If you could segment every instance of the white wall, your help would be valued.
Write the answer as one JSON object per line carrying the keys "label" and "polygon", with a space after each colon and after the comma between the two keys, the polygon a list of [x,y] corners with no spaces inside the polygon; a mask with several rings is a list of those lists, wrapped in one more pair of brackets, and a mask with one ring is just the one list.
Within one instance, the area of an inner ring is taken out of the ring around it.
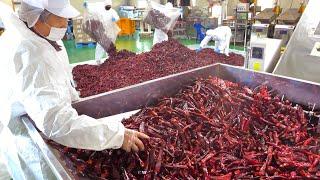
{"label": "white wall", "polygon": [[[280,7],[286,9],[291,7],[292,8],[299,8],[300,6],[300,1],[302,0],[282,0],[278,1],[280,2]],[[262,9],[268,8],[272,8],[273,6],[273,4],[274,0],[258,0],[258,5],[262,7]]]}
{"label": "white wall", "polygon": [[3,2],[9,5],[12,5],[11,0],[1,0],[1,2]]}
{"label": "white wall", "polygon": [[289,9],[291,5],[291,8],[299,8],[300,6],[300,4],[301,0],[280,0],[280,4],[281,8],[287,9],[288,7]]}
{"label": "white wall", "polygon": [[258,0],[257,3],[258,6],[262,6],[261,7],[262,10],[266,8],[270,8],[273,7],[273,0],[259,0],[261,1]]}
{"label": "white wall", "polygon": [[0,0],[0,2],[3,2],[11,7],[12,7],[12,3],[11,0]]}
{"label": "white wall", "polygon": [[[300,6],[300,1],[302,0],[280,0],[280,6],[285,9],[290,8],[292,2],[292,8],[299,8]],[[272,8],[274,0],[257,0],[257,4],[262,6],[262,11],[265,8]],[[228,15],[230,16],[234,14],[233,10],[239,2],[239,0],[228,0]]]}
{"label": "white wall", "polygon": [[[71,4],[81,12],[83,11],[83,0],[70,0]],[[113,2],[113,7],[116,8],[120,6],[121,5],[126,4],[127,1],[130,1],[128,0],[115,0],[111,1]],[[105,0],[88,0],[88,2],[102,2]]]}

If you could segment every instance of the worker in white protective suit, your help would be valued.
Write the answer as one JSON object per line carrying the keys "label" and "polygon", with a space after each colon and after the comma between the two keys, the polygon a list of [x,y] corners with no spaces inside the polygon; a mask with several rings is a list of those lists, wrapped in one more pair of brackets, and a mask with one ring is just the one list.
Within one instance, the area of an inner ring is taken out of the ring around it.
{"label": "worker in white protective suit", "polygon": [[215,41],[215,52],[220,53],[222,53],[228,56],[229,56],[229,47],[232,34],[230,27],[226,26],[222,26],[213,30],[211,29],[206,32],[206,37],[201,41],[200,48],[196,51],[198,52],[205,48],[210,41],[213,40]]}
{"label": "worker in white protective suit", "polygon": [[[154,34],[153,45],[158,44],[156,43],[160,43],[164,41],[168,41],[169,36],[168,35],[166,32],[164,32],[160,29],[155,28]],[[165,4],[165,8],[170,9],[174,8],[173,7],[172,3],[170,2],[169,2]],[[167,33],[171,34],[172,32],[170,31]]]}
{"label": "worker in white protective suit", "polygon": [[[133,130],[126,129],[121,122],[115,121],[109,121],[105,119],[95,119],[85,115],[78,115],[77,111],[71,106],[72,101],[79,99],[77,92],[72,85],[72,75],[69,68],[68,57],[65,49],[61,40],[64,36],[67,29],[67,18],[74,18],[80,14],[75,8],[71,6],[69,0],[22,0],[18,16],[14,13],[7,14],[3,15],[3,10],[4,4],[0,1],[0,14],[6,28],[6,30],[0,37],[0,52],[1,56],[0,67],[0,82],[3,86],[0,89],[0,96],[1,104],[0,113],[2,114],[5,108],[10,112],[10,118],[6,119],[0,118],[0,134],[2,137],[4,130],[9,123],[16,118],[26,113],[32,119],[37,127],[46,137],[63,145],[74,148],[94,150],[115,149],[121,148],[128,152],[143,150],[144,146],[141,139],[149,137],[144,134]],[[0,148],[4,139],[1,138]]]}
{"label": "worker in white protective suit", "polygon": [[[97,9],[95,13],[99,14],[99,17],[101,17],[104,24],[108,24],[113,23],[114,27],[115,26],[114,28],[118,29],[118,27],[116,24],[116,22],[120,20],[119,16],[115,10],[111,8],[112,6],[112,0],[105,0],[103,5],[105,6],[98,8]],[[102,46],[98,43],[97,43],[95,55],[95,59],[97,62],[97,64],[101,64],[103,56],[106,55],[107,58],[109,56]],[[114,32],[114,29],[108,29],[108,31],[113,30]],[[116,39],[112,39],[112,40],[114,43]]]}

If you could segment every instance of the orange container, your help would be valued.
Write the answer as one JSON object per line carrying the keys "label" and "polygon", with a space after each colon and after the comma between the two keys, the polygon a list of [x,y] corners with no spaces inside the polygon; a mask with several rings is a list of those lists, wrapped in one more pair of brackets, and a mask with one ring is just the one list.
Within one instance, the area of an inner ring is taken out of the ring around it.
{"label": "orange container", "polygon": [[133,35],[135,32],[135,28],[136,26],[135,21],[133,21],[127,18],[121,18],[117,23],[117,24],[121,30],[119,34],[120,36],[123,35]]}

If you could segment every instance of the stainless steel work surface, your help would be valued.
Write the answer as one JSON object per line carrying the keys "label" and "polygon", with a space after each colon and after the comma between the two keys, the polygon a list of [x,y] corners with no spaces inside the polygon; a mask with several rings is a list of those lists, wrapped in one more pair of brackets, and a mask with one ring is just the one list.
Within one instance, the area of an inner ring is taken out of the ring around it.
{"label": "stainless steel work surface", "polygon": [[158,99],[165,96],[170,96],[176,93],[180,89],[187,85],[189,85],[198,78],[205,78],[209,76],[215,76],[254,88],[262,84],[266,84],[280,95],[284,95],[288,99],[296,103],[307,106],[315,103],[317,108],[320,108],[320,89],[319,85],[300,81],[293,79],[276,76],[269,74],[255,72],[232,66],[218,64],[204,67],[181,73],[149,81],[136,85],[131,86],[113,91],[82,99],[82,100],[73,104],[74,108],[81,114],[85,114],[97,118],[99,118],[121,113],[137,109],[153,104]]}

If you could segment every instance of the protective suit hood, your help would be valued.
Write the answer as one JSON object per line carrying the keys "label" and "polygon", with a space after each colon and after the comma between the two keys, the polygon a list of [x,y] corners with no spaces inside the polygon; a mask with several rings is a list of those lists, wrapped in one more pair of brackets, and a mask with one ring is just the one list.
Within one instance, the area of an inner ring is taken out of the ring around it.
{"label": "protective suit hood", "polygon": [[105,0],[104,2],[104,6],[112,6],[112,0]]}
{"label": "protective suit hood", "polygon": [[45,9],[51,13],[60,17],[67,18],[73,18],[79,15],[80,14],[78,10],[77,10],[72,6],[71,5],[69,0],[22,0],[20,9],[19,10],[19,17],[22,21],[27,22],[27,23],[29,27],[33,27],[38,20],[41,14]]}

